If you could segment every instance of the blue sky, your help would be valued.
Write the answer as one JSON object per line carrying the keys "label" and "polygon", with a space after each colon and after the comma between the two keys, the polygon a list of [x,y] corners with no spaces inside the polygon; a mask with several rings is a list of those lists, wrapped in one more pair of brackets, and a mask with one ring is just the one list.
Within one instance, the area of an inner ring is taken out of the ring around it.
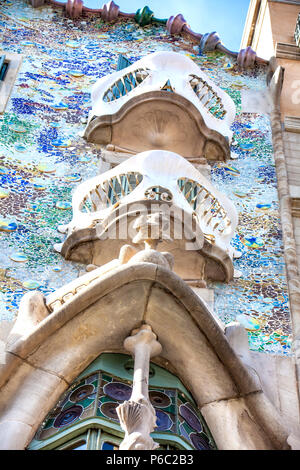
{"label": "blue sky", "polygon": [[[194,31],[202,33],[217,31],[219,34],[225,46],[233,50],[239,50],[244,25],[250,0],[189,0],[185,1],[179,0],[143,0],[114,0],[120,7],[121,11],[133,13],[147,4],[158,18],[167,18],[172,15],[182,13],[189,24]],[[101,8],[103,3],[107,0],[84,0],[84,4],[89,7],[97,8]]]}

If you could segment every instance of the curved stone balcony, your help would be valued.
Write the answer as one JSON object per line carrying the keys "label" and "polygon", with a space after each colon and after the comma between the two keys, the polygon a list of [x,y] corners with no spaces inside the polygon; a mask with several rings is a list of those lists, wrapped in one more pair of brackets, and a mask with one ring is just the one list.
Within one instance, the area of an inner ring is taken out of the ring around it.
{"label": "curved stone balcony", "polygon": [[[187,279],[210,278],[203,273],[210,263],[201,261],[201,270],[195,259],[195,252],[201,253],[201,257],[210,258],[212,264],[216,263],[222,266],[220,274],[211,274],[212,278],[216,277],[220,280],[230,279],[233,275],[232,257],[233,251],[230,245],[230,241],[234,234],[238,220],[236,209],[227,197],[222,194],[184,158],[172,152],[162,151],[147,151],[132,157],[120,165],[79,185],[72,196],[73,216],[69,225],[59,227],[59,231],[68,234],[62,245],[55,245],[55,249],[61,252],[65,258],[100,266],[117,257],[123,244],[138,245],[144,242],[151,243],[156,240],[159,245],[159,251],[167,251],[172,253],[175,259],[175,271]],[[190,259],[190,263],[183,263],[183,259]]]}
{"label": "curved stone balcony", "polygon": [[126,68],[99,79],[92,90],[92,108],[87,126],[83,136],[89,141],[101,144],[112,145],[124,152],[135,153],[155,149],[170,150],[188,158],[205,158],[209,160],[225,160],[230,157],[229,143],[233,134],[230,128],[235,116],[236,109],[233,100],[222,90],[190,59],[184,55],[173,52],[156,52],[145,57]]}

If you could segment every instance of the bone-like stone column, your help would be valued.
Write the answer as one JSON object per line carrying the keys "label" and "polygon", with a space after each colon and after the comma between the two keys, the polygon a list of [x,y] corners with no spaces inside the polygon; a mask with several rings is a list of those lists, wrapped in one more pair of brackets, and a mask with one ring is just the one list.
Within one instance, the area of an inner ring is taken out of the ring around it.
{"label": "bone-like stone column", "polygon": [[125,436],[120,446],[120,450],[153,450],[160,446],[152,440],[150,434],[154,429],[156,425],[156,416],[155,411],[149,400],[148,389],[149,367],[150,358],[161,353],[162,348],[151,328],[149,325],[144,325],[140,328],[132,331],[131,336],[126,338],[124,342],[124,348],[130,352],[134,357],[134,372],[133,389],[130,399],[119,405],[116,410],[119,418],[122,429],[125,431]]}

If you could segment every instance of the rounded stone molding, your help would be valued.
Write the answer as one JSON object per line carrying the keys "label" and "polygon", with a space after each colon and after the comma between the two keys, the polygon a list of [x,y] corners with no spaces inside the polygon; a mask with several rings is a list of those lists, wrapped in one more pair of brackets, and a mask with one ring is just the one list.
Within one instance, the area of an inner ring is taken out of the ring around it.
{"label": "rounded stone molding", "polygon": [[211,33],[207,33],[202,36],[199,46],[200,52],[207,52],[214,51],[221,42],[221,40],[217,32],[213,32]]}
{"label": "rounded stone molding", "polygon": [[68,16],[73,19],[76,19],[82,16],[83,8],[83,0],[68,0],[66,5],[65,7],[67,16]]}
{"label": "rounded stone molding", "polygon": [[182,14],[178,14],[178,15],[170,17],[167,22],[166,27],[168,31],[171,35],[180,34],[187,23],[185,19]]}
{"label": "rounded stone molding", "polygon": [[250,46],[245,49],[241,49],[238,54],[237,58],[237,62],[239,66],[243,69],[246,69],[254,67],[256,60],[257,54]]}
{"label": "rounded stone molding", "polygon": [[161,266],[165,268],[170,269],[171,267],[174,263],[174,257],[169,252],[167,255],[151,249],[145,249],[147,250],[140,251],[131,258],[129,262],[131,264],[138,262],[146,262],[155,264]]}
{"label": "rounded stone molding", "polygon": [[114,3],[115,2],[111,0],[102,6],[101,18],[105,21],[107,22],[111,22],[117,19],[119,15],[120,9],[120,7]]}

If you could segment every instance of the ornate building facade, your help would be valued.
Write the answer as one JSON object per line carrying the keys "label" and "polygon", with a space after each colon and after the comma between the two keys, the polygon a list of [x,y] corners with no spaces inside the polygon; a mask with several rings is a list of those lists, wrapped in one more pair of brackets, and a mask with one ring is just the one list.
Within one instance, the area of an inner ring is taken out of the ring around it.
{"label": "ornate building facade", "polygon": [[[0,72],[0,170],[1,302],[0,345],[0,446],[4,449],[94,449],[103,450],[207,449],[263,450],[300,448],[298,368],[299,267],[297,263],[298,207],[297,113],[295,76],[298,40],[295,14],[295,44],[278,32],[276,13],[290,19],[299,2],[251,2],[240,52],[232,52],[223,45],[217,33],[195,33],[181,14],[160,20],[147,6],[134,13],[123,13],[113,1],[96,10],[86,8],[82,1],[5,0],[0,8],[1,47]],[[263,35],[271,38],[267,52],[262,50]],[[283,57],[281,51],[293,48],[294,57]],[[279,39],[290,46],[277,46]]]}

